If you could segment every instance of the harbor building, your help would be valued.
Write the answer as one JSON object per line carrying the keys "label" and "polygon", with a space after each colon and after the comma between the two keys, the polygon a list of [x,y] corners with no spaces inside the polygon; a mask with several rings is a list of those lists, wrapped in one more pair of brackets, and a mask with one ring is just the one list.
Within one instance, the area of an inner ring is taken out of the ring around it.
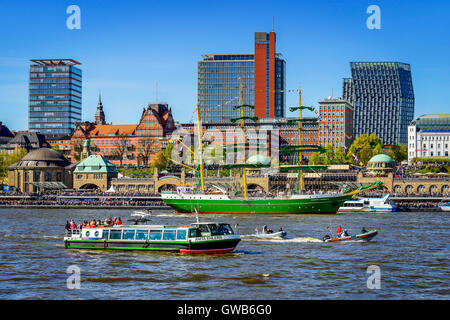
{"label": "harbor building", "polygon": [[348,101],[341,99],[332,99],[330,98],[319,101],[319,117],[321,120],[319,126],[319,144],[324,147],[331,144],[334,150],[340,146],[349,148],[354,139],[353,132],[353,124],[354,108]]}
{"label": "harbor building", "polygon": [[237,53],[229,54],[204,54],[202,60],[198,62],[198,105],[203,123],[230,123],[231,119],[241,116],[240,110],[233,107],[241,104],[241,97],[240,90],[241,84],[243,91],[242,98],[243,104],[254,105],[254,110],[246,108],[244,115],[248,117],[256,116],[260,118],[279,118],[285,116],[285,62],[280,54],[275,52],[275,33],[255,32],[254,53],[242,54]]}
{"label": "harbor building", "polygon": [[175,123],[173,119],[171,108],[166,104],[150,104],[145,108],[143,108],[139,122],[136,124],[123,124],[119,125],[107,124],[99,124],[104,122],[104,115],[100,117],[96,117],[97,122],[82,122],[76,123],[76,128],[71,140],[71,159],[76,162],[80,161],[81,155],[85,141],[90,140],[90,150],[97,154],[101,155],[117,166],[134,166],[141,165],[148,166],[160,151],[164,150],[167,145],[166,141],[170,135],[175,129]]}
{"label": "harbor building", "polygon": [[363,133],[374,133],[381,138],[383,144],[388,145],[392,145],[397,143],[408,144],[408,126],[413,119],[414,115],[414,93],[410,65],[405,63],[395,62],[350,62],[351,78],[347,78],[343,79],[343,99],[347,100],[354,108],[353,134],[354,138]]}
{"label": "harbor building", "polygon": [[89,140],[85,140],[84,146],[81,158],[82,160],[75,168],[73,176],[73,183],[74,189],[97,189],[105,192],[110,188],[112,179],[117,178],[118,174],[117,167],[102,155],[95,155],[90,153]]}
{"label": "harbor building", "polygon": [[74,132],[75,122],[81,121],[82,109],[82,71],[77,67],[80,63],[72,59],[32,59],[33,64],[30,65],[29,84],[29,131],[45,134],[70,134]]}
{"label": "harbor building", "polygon": [[426,114],[418,117],[411,122],[408,128],[408,161],[410,164],[414,158],[448,158],[450,149],[450,114]]}
{"label": "harbor building", "polygon": [[41,148],[32,151],[27,154],[19,161],[8,167],[8,184],[21,192],[36,192],[51,189],[59,189],[72,188],[73,184],[73,172],[75,165],[71,163],[62,155],[57,151],[47,148]]}

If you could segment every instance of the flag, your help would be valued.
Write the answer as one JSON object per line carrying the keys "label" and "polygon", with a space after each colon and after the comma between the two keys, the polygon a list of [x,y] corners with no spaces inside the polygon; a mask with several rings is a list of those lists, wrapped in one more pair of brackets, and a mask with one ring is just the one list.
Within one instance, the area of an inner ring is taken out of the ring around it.
{"label": "flag", "polygon": [[173,142],[172,138],[171,137],[165,142],[172,143]]}
{"label": "flag", "polygon": [[255,232],[258,232],[258,228],[256,226],[254,229]]}

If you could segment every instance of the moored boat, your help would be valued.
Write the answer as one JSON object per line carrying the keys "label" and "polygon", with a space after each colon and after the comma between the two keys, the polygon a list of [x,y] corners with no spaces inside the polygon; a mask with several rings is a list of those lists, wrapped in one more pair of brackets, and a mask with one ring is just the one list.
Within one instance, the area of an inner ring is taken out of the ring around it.
{"label": "moored boat", "polygon": [[393,212],[397,210],[397,206],[389,200],[390,195],[388,194],[383,197],[379,198],[362,198],[358,200],[348,200],[339,208],[338,213],[364,213],[387,212]]}
{"label": "moored boat", "polygon": [[372,230],[366,232],[354,235],[345,236],[335,237],[334,238],[328,235],[324,236],[323,239],[324,242],[330,242],[351,241],[369,241],[377,235],[378,231],[376,230]]}
{"label": "moored boat", "polygon": [[70,249],[132,250],[157,251],[167,251],[183,253],[223,253],[232,252],[236,247],[240,241],[240,236],[234,233],[230,225],[225,223],[203,222],[199,222],[184,226],[146,225],[118,225],[110,227],[86,227],[81,230],[68,230],[64,239],[65,248]]}
{"label": "moored boat", "polygon": [[160,195],[163,201],[177,212],[182,213],[190,213],[196,210],[200,213],[239,214],[306,214],[311,213],[334,214],[345,201],[350,200],[353,194],[347,194],[339,193],[294,195],[290,197],[283,198],[279,197],[275,198],[257,198],[247,199],[231,198],[225,194],[216,194],[212,195],[197,193],[188,193],[181,191],[175,192],[164,192]]}

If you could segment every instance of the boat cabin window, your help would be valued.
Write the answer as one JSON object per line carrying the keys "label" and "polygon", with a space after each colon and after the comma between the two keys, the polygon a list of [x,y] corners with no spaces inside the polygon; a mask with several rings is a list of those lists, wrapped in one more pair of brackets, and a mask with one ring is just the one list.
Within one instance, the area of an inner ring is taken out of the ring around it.
{"label": "boat cabin window", "polygon": [[104,239],[108,239],[109,231],[107,230],[103,230],[102,238]]}
{"label": "boat cabin window", "polygon": [[122,237],[122,230],[111,230],[110,233],[109,239],[120,240]]}
{"label": "boat cabin window", "polygon": [[176,238],[176,230],[164,230],[163,236],[163,240],[175,240]]}
{"label": "boat cabin window", "polygon": [[229,234],[234,234],[234,233],[230,225],[228,224],[219,224],[218,230],[220,235]]}
{"label": "boat cabin window", "polygon": [[187,230],[183,229],[179,230],[177,230],[177,240],[186,240],[187,232]]}
{"label": "boat cabin window", "polygon": [[162,236],[162,231],[160,230],[150,230],[150,237],[149,235],[150,240],[161,240]]}
{"label": "boat cabin window", "polygon": [[193,228],[189,229],[189,237],[192,238],[193,238],[201,236],[201,235],[198,231],[198,229],[194,229]]}
{"label": "boat cabin window", "polygon": [[136,231],[136,235],[135,239],[138,240],[146,240],[148,236],[148,230],[138,230]]}
{"label": "boat cabin window", "polygon": [[134,240],[135,234],[135,230],[124,230],[123,233],[123,240]]}

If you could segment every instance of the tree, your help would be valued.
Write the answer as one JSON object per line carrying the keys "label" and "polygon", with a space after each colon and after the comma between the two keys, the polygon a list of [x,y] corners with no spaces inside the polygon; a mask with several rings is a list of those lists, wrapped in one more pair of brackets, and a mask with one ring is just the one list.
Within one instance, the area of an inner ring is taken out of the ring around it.
{"label": "tree", "polygon": [[398,143],[394,145],[393,145],[389,151],[388,150],[388,155],[395,161],[393,162],[399,163],[404,160],[407,160],[408,158],[408,152],[407,145],[403,145],[403,144]]}
{"label": "tree", "polygon": [[27,150],[25,148],[21,148],[12,153],[8,153],[5,151],[1,151],[0,154],[0,180],[3,181],[7,178],[8,174],[8,172],[7,168],[11,165],[17,162],[21,159],[27,154]]}
{"label": "tree", "polygon": [[370,134],[370,135],[366,134],[362,134],[356,137],[349,149],[348,154],[347,152],[347,157],[351,162],[355,161],[352,157],[353,154],[359,159],[358,164],[366,165],[368,161],[372,157],[374,149],[379,145],[382,147],[381,139],[377,137],[374,133]]}
{"label": "tree", "polygon": [[345,149],[341,146],[340,146],[335,150],[334,155],[334,164],[344,164],[347,162],[346,158],[346,154]]}
{"label": "tree", "polygon": [[309,160],[309,164],[312,165],[317,165],[322,164],[322,161],[321,156],[319,152],[314,152],[311,156]]}
{"label": "tree", "polygon": [[143,161],[142,162],[144,166],[148,166],[151,155],[154,150],[155,138],[151,137],[146,138],[139,141],[138,152],[138,158]]}
{"label": "tree", "polygon": [[125,137],[120,137],[114,141],[114,144],[115,148],[112,154],[118,158],[120,162],[120,166],[122,166],[123,158],[128,152],[131,152],[135,150],[135,149],[134,145],[130,144],[129,143],[128,139]]}

